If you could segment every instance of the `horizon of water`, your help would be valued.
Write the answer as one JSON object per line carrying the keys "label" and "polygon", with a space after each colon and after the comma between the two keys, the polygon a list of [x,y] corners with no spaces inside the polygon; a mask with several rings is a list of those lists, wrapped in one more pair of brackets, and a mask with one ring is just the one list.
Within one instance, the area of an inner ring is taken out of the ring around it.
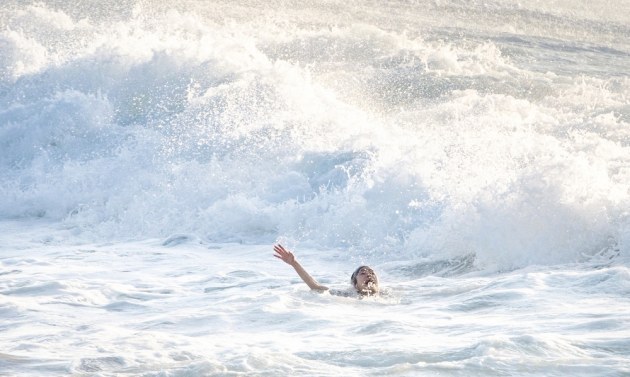
{"label": "horizon of water", "polygon": [[[587,1],[339,1],[141,1],[83,2],[6,0],[0,10],[0,214],[2,263],[1,312],[11,333],[3,345],[19,342],[21,330],[36,339],[69,339],[55,352],[24,359],[32,344],[0,352],[0,364],[16,375],[28,375],[44,364],[41,374],[235,375],[246,373],[330,375],[373,373],[414,374],[429,366],[427,374],[462,375],[535,375],[545,371],[534,360],[563,360],[549,375],[624,375],[629,318],[618,312],[628,305],[630,224],[630,1],[594,4]],[[306,294],[291,270],[269,257],[274,242],[287,244],[327,283],[343,284],[356,263],[375,265],[391,292],[390,297],[374,302],[377,318],[398,311],[390,322],[367,316],[366,305]],[[326,350],[354,333],[375,352],[362,357],[350,343],[330,354]],[[239,344],[197,353],[205,338],[215,333],[225,343],[234,335]],[[293,353],[281,344],[288,332],[311,336],[309,343]],[[142,352],[131,334],[153,326],[156,343]],[[126,340],[119,341],[98,323],[79,323],[90,314],[109,319]],[[97,343],[106,355],[67,360],[83,346]],[[382,351],[368,334],[387,340],[392,348],[381,364],[375,360]],[[260,347],[251,365],[242,365],[249,337]],[[51,335],[49,327],[22,328],[37,321],[66,328],[66,333]],[[411,339],[428,334],[445,343],[432,352],[429,340],[416,343]],[[290,352],[292,369],[283,368],[275,352]],[[243,329],[227,318],[243,307]],[[410,319],[421,314],[433,319],[424,328]],[[366,328],[348,323],[343,315],[360,316]],[[168,340],[173,335],[187,352],[177,354]],[[214,315],[201,314],[198,303],[220,311]],[[327,320],[309,312],[308,305],[332,316]],[[460,347],[448,340],[455,336],[467,341]],[[524,323],[516,330],[510,320],[516,316]],[[132,357],[114,352],[116,343]],[[471,325],[469,315],[487,322]],[[260,298],[263,309],[250,305]],[[136,322],[125,328],[126,317]]]}

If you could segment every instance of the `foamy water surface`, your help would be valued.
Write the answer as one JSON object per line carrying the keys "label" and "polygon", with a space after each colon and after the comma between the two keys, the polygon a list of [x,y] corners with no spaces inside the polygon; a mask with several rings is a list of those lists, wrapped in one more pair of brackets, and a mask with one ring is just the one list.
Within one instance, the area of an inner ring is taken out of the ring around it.
{"label": "foamy water surface", "polygon": [[[630,376],[630,88],[630,2],[596,3],[584,1],[418,1],[310,2],[196,1],[32,2],[9,0],[0,9],[0,369],[5,376],[391,375],[462,376]],[[274,242],[284,243],[322,284],[347,289],[350,274],[360,263],[374,266],[386,294],[362,300],[310,292],[291,269],[271,256]]]}

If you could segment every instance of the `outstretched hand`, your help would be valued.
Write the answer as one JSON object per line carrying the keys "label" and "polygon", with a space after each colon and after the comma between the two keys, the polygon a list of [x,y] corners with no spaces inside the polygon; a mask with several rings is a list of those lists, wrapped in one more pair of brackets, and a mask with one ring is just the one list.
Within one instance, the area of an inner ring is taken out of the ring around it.
{"label": "outstretched hand", "polygon": [[329,289],[328,288],[319,284],[318,282],[309,275],[295,258],[292,252],[285,249],[282,245],[278,244],[279,245],[274,245],[275,257],[283,261],[293,267],[303,281],[312,289],[321,292]]}
{"label": "outstretched hand", "polygon": [[293,266],[295,263],[295,257],[292,252],[286,250],[283,246],[278,244],[274,246],[274,250],[276,254],[273,255],[277,258],[280,259],[286,263]]}

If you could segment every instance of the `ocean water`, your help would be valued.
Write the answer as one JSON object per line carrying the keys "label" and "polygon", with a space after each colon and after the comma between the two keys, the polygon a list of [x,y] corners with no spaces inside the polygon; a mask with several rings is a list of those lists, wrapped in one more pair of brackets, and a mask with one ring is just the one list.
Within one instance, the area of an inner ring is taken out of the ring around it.
{"label": "ocean water", "polygon": [[[187,1],[129,0],[76,2],[3,0],[0,10],[0,376],[630,376],[630,1],[506,0],[278,1]],[[360,299],[312,293],[289,266],[272,257],[274,242],[287,246],[318,281],[333,288],[347,289],[351,272],[362,263],[377,271],[384,295]]]}

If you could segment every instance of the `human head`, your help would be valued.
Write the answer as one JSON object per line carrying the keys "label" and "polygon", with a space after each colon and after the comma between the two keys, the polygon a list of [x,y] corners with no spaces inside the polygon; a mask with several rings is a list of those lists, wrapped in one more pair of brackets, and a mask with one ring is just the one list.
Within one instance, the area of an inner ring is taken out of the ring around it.
{"label": "human head", "polygon": [[370,295],[377,294],[379,290],[377,277],[374,271],[368,266],[359,266],[354,272],[351,277],[351,282],[352,284],[359,294],[366,295]]}

